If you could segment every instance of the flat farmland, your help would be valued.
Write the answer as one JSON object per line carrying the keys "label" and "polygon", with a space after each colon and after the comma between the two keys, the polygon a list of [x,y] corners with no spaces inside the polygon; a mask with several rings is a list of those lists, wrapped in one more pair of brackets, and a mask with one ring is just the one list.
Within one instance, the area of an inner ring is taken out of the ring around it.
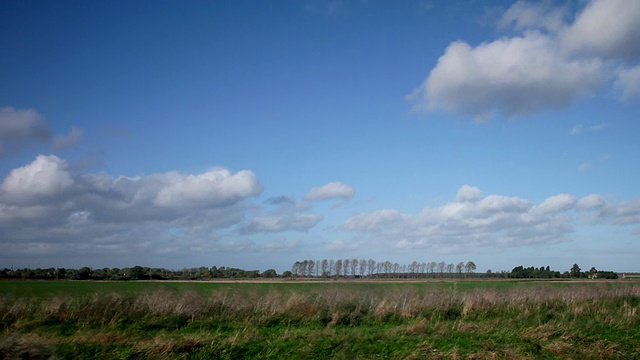
{"label": "flat farmland", "polygon": [[331,358],[448,359],[631,358],[640,358],[640,283],[619,280],[606,282],[536,281],[354,281],[193,282],[114,282],[14,281],[0,282],[0,358],[101,358],[110,359],[289,358],[322,359]]}

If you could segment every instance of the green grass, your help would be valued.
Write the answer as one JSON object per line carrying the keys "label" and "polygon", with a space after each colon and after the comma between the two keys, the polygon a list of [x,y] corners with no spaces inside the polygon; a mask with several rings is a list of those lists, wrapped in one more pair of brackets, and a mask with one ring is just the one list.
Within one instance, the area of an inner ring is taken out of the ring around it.
{"label": "green grass", "polygon": [[591,358],[595,359],[640,358],[640,286],[626,282],[594,283],[487,282],[479,281],[445,282],[381,282],[367,283],[355,281],[322,283],[283,282],[275,283],[29,282],[0,283],[0,358],[49,357],[67,358],[152,359],[212,358],[231,359],[249,358],[362,359],[460,358],[487,359]]}
{"label": "green grass", "polygon": [[[256,282],[179,282],[113,281],[0,281],[0,296],[7,298],[16,297],[32,297],[37,298],[57,296],[61,295],[82,296],[97,293],[103,293],[138,294],[155,291],[159,289],[174,289],[180,291],[193,291],[203,294],[223,290],[243,292],[266,292],[274,290],[286,292],[300,292],[313,291],[324,288],[345,289],[360,289],[364,288],[379,291],[411,288],[420,290],[439,289],[448,289],[459,290],[479,288],[489,288],[498,289],[518,287],[527,287],[539,285],[541,281],[524,281],[520,280],[506,281],[493,281],[489,280],[479,281],[451,280],[413,281],[409,282],[399,281],[378,281],[368,282],[355,280],[351,281],[308,282],[296,281]],[[573,283],[569,281],[549,281],[544,283],[550,286],[566,286]]]}

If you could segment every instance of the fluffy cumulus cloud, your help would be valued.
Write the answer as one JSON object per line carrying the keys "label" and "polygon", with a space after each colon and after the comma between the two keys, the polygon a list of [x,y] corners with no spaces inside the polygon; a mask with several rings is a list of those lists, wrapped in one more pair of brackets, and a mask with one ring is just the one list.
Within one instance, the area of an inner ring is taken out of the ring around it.
{"label": "fluffy cumulus cloud", "polygon": [[67,162],[53,155],[49,156],[40,155],[31,163],[22,167],[12,170],[2,183],[1,187],[3,198],[5,202],[22,204],[27,203],[41,203],[58,195],[63,194],[72,186],[74,182],[69,171],[69,166]]}
{"label": "fluffy cumulus cloud", "polygon": [[601,195],[595,194],[591,194],[579,200],[576,205],[578,210],[591,210],[600,208],[605,205],[605,199]]}
{"label": "fluffy cumulus cloud", "polygon": [[245,170],[232,174],[228,169],[216,169],[196,175],[172,172],[157,178],[163,185],[155,196],[154,203],[159,206],[166,207],[180,207],[185,208],[218,206],[232,204],[244,198],[258,194],[262,190],[253,172]]}
{"label": "fluffy cumulus cloud", "polygon": [[498,195],[485,195],[476,187],[464,185],[458,192],[454,200],[440,207],[427,207],[416,214],[406,214],[394,209],[385,209],[351,215],[342,226],[343,230],[357,232],[397,248],[436,248],[441,251],[482,247],[516,247],[569,241],[577,213],[586,216],[590,222],[614,225],[640,225],[640,199],[617,204],[608,202],[601,195],[593,194],[579,199],[569,194],[559,194],[550,197],[538,204],[523,198]]}
{"label": "fluffy cumulus cloud", "polygon": [[329,199],[340,198],[346,200],[353,198],[355,191],[352,187],[341,182],[332,182],[320,187],[316,187],[311,189],[305,196],[305,200],[313,201],[316,200],[325,200]]}
{"label": "fluffy cumulus cloud", "polygon": [[483,121],[491,118],[497,113],[510,117],[530,114],[550,108],[560,108],[568,106],[578,97],[594,93],[604,85],[615,81],[616,87],[620,88],[622,99],[637,96],[637,79],[635,67],[640,59],[640,46],[637,40],[640,36],[640,3],[621,0],[593,0],[577,15],[572,23],[566,22],[566,8],[553,8],[547,3],[517,2],[505,12],[498,25],[503,28],[510,26],[521,34],[473,46],[463,41],[457,41],[449,45],[425,81],[409,97],[417,110],[443,110],[472,117],[477,121]]}
{"label": "fluffy cumulus cloud", "polygon": [[640,44],[638,40],[640,36],[640,2],[624,0],[595,0],[589,2],[573,23],[560,33],[561,43],[563,49],[577,55],[591,56],[631,62],[640,61]]}
{"label": "fluffy cumulus cloud", "polygon": [[50,132],[46,121],[35,109],[15,109],[11,107],[0,108],[0,156],[19,150],[23,146],[28,142],[33,141],[44,141],[49,138]]}
{"label": "fluffy cumulus cloud", "polygon": [[592,194],[581,199],[577,203],[577,209],[582,213],[587,215],[589,220],[594,223],[602,223],[616,225],[630,225],[634,226],[640,224],[640,199],[634,199],[616,204],[608,201],[603,196],[596,194]]}
{"label": "fluffy cumulus cloud", "polygon": [[[105,174],[73,174],[67,161],[53,155],[40,155],[33,162],[13,170],[5,177],[0,186],[0,231],[3,240],[0,245],[5,254],[23,251],[30,254],[36,247],[40,251],[62,251],[66,249],[96,251],[103,250],[112,254],[118,249],[134,249],[152,246],[156,249],[169,249],[182,239],[190,239],[190,246],[198,239],[209,238],[212,231],[238,224],[243,221],[246,208],[243,201],[261,193],[262,188],[253,172],[245,170],[234,173],[226,169],[218,168],[199,174],[172,172],[135,177],[115,177]],[[181,246],[182,251],[189,246]]]}
{"label": "fluffy cumulus cloud", "polygon": [[575,202],[575,198],[564,194],[549,198],[539,205],[523,198],[494,195],[483,196],[479,189],[466,185],[459,190],[455,200],[440,207],[427,207],[417,214],[404,214],[396,210],[388,209],[353,215],[343,224],[343,229],[365,233],[392,243],[397,248],[416,248],[439,247],[440,249],[466,247],[507,247],[565,241],[572,228],[571,221],[565,210],[571,209]]}

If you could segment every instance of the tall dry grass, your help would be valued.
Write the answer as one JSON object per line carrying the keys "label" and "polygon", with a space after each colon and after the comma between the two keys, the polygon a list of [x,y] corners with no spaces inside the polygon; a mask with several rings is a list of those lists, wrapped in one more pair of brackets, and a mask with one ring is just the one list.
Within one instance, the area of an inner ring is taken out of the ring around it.
{"label": "tall dry grass", "polygon": [[[102,325],[116,324],[125,319],[161,318],[170,316],[183,318],[187,321],[204,320],[260,323],[278,321],[318,322],[324,325],[355,325],[362,321],[379,322],[415,317],[430,319],[449,319],[490,316],[495,313],[507,311],[522,316],[544,312],[550,316],[572,316],[593,315],[606,316],[614,311],[623,313],[611,314],[612,318],[632,320],[637,319],[640,295],[640,286],[576,285],[558,287],[543,285],[503,289],[487,287],[463,290],[437,288],[420,290],[414,287],[383,292],[364,289],[327,288],[301,292],[286,292],[275,290],[260,292],[215,291],[207,295],[192,291],[181,292],[176,290],[164,289],[138,295],[111,293],[77,297],[57,296],[38,300],[26,298],[0,299],[0,326],[5,329],[18,328],[27,323],[44,319]],[[618,301],[620,306],[612,307],[612,301]]]}

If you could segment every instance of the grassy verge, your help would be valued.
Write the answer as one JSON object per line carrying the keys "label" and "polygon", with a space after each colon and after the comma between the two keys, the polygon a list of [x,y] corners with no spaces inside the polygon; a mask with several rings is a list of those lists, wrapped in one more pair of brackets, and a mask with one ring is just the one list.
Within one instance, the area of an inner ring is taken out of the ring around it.
{"label": "grassy verge", "polygon": [[157,286],[90,291],[83,290],[66,294],[53,290],[25,296],[30,290],[16,290],[0,298],[0,358],[114,358],[118,359],[175,358],[280,358],[287,357],[313,359],[340,358],[438,358],[509,359],[568,358],[640,358],[640,286],[629,284],[528,284],[524,287],[489,284],[342,284],[222,284],[211,287],[189,284],[197,287]]}

